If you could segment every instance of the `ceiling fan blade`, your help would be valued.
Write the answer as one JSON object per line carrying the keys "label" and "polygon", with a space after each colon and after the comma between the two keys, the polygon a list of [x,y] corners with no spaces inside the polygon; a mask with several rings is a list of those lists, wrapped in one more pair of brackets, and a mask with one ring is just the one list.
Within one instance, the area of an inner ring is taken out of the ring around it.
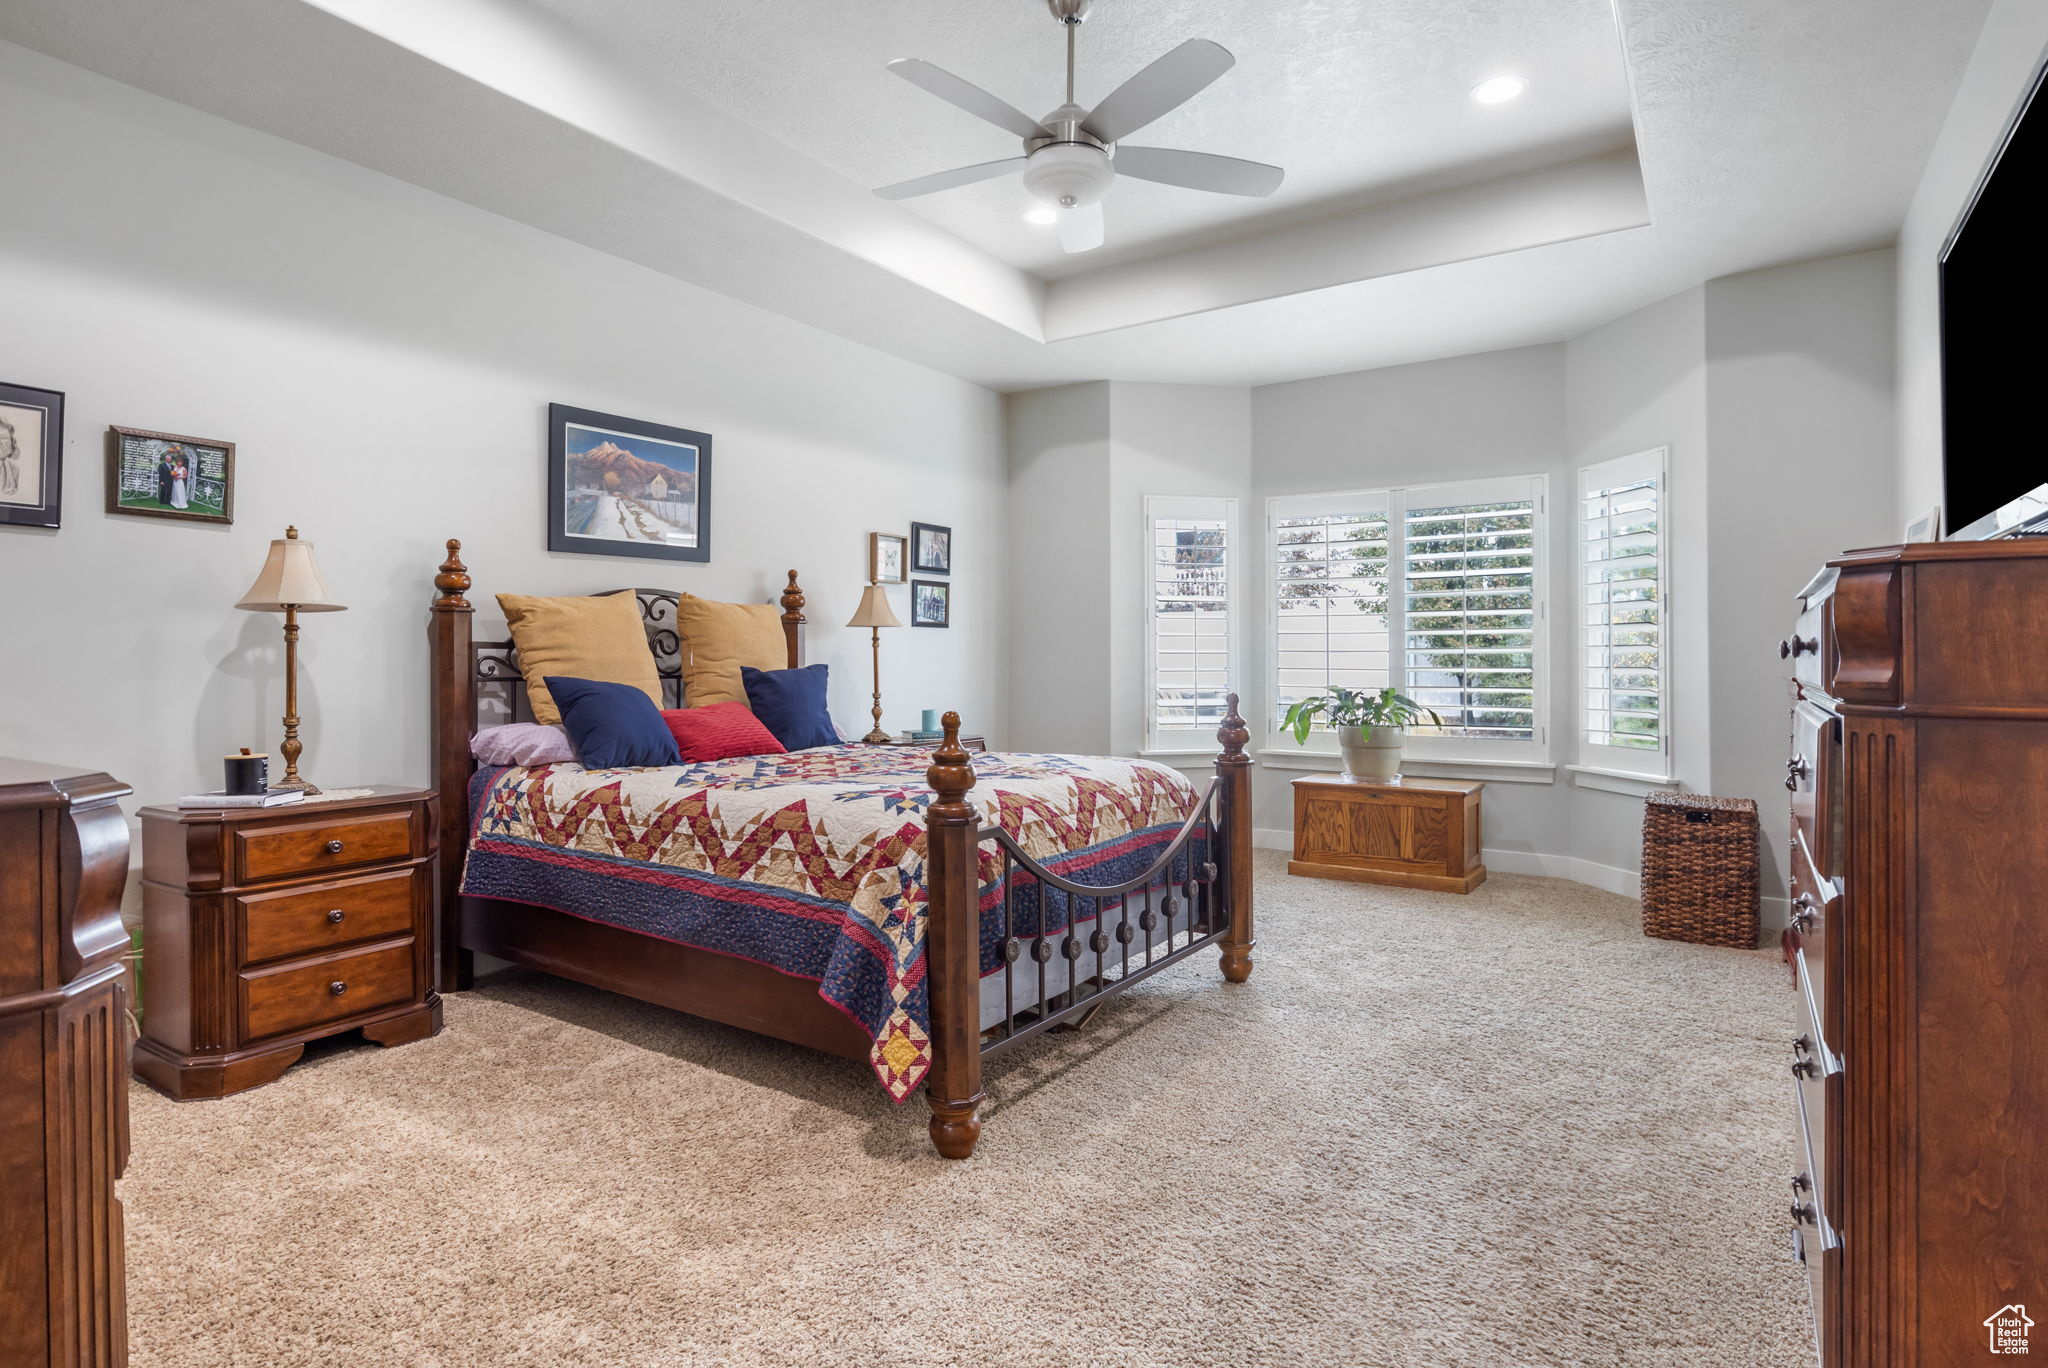
{"label": "ceiling fan blade", "polygon": [[1136,73],[1098,104],[1082,123],[1082,130],[1104,142],[1116,142],[1170,112],[1215,81],[1235,64],[1233,55],[1220,45],[1208,40],[1191,38]]}
{"label": "ceiling fan blade", "polygon": [[873,193],[887,200],[900,200],[987,180],[1021,168],[1026,160],[1020,156],[943,171],[877,188]]}
{"label": "ceiling fan blade", "polygon": [[1101,202],[1061,210],[1058,228],[1059,240],[1064,251],[1070,254],[1085,252],[1100,247],[1104,241],[1104,216]]}
{"label": "ceiling fan blade", "polygon": [[1272,194],[1281,184],[1285,173],[1281,167],[1213,154],[1142,146],[1118,145],[1112,164],[1118,174],[1191,189],[1260,198]]}
{"label": "ceiling fan blade", "polygon": [[983,89],[928,62],[913,58],[902,58],[887,63],[889,70],[934,95],[1021,138],[1048,136],[1048,132],[1029,116]]}

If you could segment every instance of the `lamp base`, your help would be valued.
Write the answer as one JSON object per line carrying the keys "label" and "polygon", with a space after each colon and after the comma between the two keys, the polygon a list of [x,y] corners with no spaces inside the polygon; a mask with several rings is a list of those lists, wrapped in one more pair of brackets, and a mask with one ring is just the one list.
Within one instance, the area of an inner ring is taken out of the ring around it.
{"label": "lamp base", "polygon": [[314,796],[322,791],[315,785],[301,777],[294,776],[280,780],[268,786],[274,790],[284,790],[301,792],[308,796]]}
{"label": "lamp base", "polygon": [[862,738],[863,744],[887,744],[895,740],[893,736],[885,732],[878,726]]}

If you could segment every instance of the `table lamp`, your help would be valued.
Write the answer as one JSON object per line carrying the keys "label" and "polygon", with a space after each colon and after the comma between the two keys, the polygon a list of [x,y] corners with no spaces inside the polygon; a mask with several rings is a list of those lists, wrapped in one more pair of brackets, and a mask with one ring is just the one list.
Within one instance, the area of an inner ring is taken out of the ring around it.
{"label": "table lamp", "polygon": [[882,711],[879,688],[879,632],[881,628],[902,626],[892,610],[883,585],[871,584],[864,589],[857,611],[847,625],[851,627],[867,627],[871,629],[873,658],[874,686],[872,715],[875,727],[862,740],[868,744],[883,744],[893,739],[881,727]]}
{"label": "table lamp", "polygon": [[255,582],[235,607],[248,611],[281,612],[284,616],[286,691],[285,697],[284,736],[280,751],[286,761],[285,775],[271,787],[318,794],[318,788],[298,774],[297,761],[303,747],[299,740],[296,695],[296,652],[299,633],[297,613],[339,611],[346,607],[331,598],[319,574],[310,542],[300,540],[295,526],[288,527],[284,538],[271,541],[268,557]]}

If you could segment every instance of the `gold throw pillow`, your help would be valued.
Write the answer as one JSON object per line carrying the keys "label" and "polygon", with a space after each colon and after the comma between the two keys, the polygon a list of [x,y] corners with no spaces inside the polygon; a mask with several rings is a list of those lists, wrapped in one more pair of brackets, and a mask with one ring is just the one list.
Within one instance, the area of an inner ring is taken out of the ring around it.
{"label": "gold throw pillow", "polygon": [[686,593],[679,596],[677,625],[683,648],[684,702],[689,708],[730,701],[749,704],[741,673],[742,665],[768,671],[788,668],[787,643],[779,608],[768,604],[735,604],[703,599]]}
{"label": "gold throw pillow", "polygon": [[643,624],[636,595],[629,590],[596,597],[533,597],[508,594],[497,595],[515,644],[535,722],[559,726],[561,715],[543,681],[549,675],[574,677],[639,687],[659,708],[663,702],[659,677]]}

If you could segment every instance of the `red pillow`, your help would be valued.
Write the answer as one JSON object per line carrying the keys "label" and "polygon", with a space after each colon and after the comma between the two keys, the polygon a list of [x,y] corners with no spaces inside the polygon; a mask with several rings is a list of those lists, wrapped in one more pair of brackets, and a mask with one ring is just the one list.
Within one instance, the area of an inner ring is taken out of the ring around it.
{"label": "red pillow", "polygon": [[674,737],[684,764],[750,756],[787,753],[785,748],[744,703],[733,701],[675,710],[663,710],[661,716]]}

